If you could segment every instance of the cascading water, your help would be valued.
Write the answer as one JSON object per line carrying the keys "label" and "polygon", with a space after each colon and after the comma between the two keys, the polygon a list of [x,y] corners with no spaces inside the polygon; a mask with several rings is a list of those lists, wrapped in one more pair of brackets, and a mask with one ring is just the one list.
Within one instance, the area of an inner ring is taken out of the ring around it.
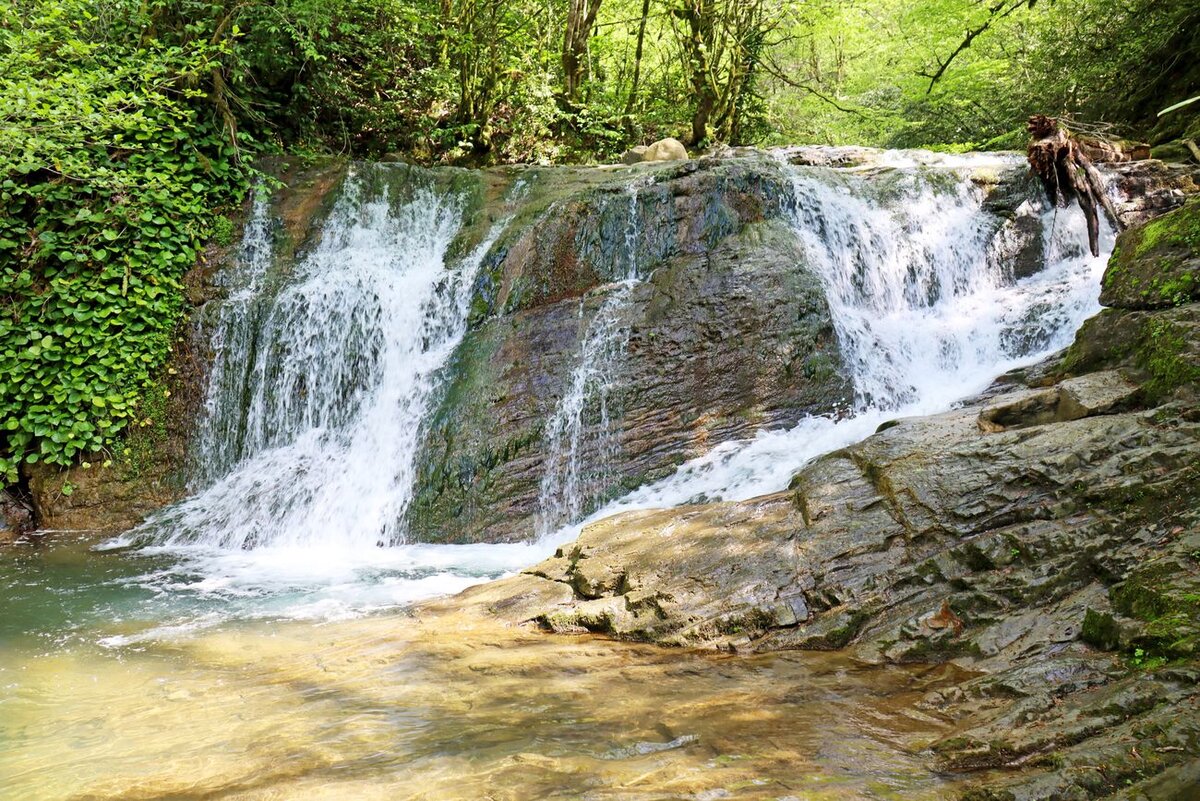
{"label": "cascading water", "polygon": [[[616,389],[617,371],[628,344],[630,331],[625,316],[635,287],[642,281],[637,256],[640,231],[638,208],[639,192],[645,180],[631,182],[625,189],[627,207],[623,250],[617,255],[622,262],[615,271],[622,276],[612,287],[587,328],[569,387],[546,424],[547,455],[539,492],[536,531],[540,539],[581,518],[589,501],[611,484],[611,468],[619,444],[611,420],[610,398]],[[584,310],[584,301],[580,301],[580,315]]]}
{"label": "cascading water", "polygon": [[[1080,324],[1098,310],[1099,282],[1113,242],[1112,232],[1105,227],[1100,257],[1090,256],[1084,217],[1079,208],[1047,209],[1040,195],[1025,199],[1016,213],[1041,216],[1043,269],[1028,278],[1016,279],[1011,268],[1011,223],[983,209],[985,193],[972,179],[975,172],[1021,168],[1022,160],[1015,156],[972,155],[953,157],[893,152],[861,171],[789,165],[789,150],[776,153],[793,186],[790,221],[812,267],[822,279],[843,358],[852,376],[857,400],[851,414],[840,419],[810,416],[789,430],[761,431],[752,441],[724,443],[704,456],[684,464],[670,477],[638,489],[596,511],[584,523],[623,511],[669,507],[706,500],[741,500],[784,489],[793,474],[812,458],[863,439],[889,418],[935,413],[984,388],[1002,372],[1037,361],[1069,344]],[[579,531],[581,523],[559,537]]]}
{"label": "cascading water", "polygon": [[[144,554],[169,554],[181,562],[146,579],[152,585],[227,596],[274,596],[289,615],[324,615],[389,605],[466,586],[529,560],[523,546],[456,550],[434,545],[403,546],[402,516],[412,496],[415,458],[422,423],[454,351],[464,335],[471,292],[480,266],[511,217],[495,222],[482,242],[462,260],[448,260],[447,252],[461,226],[464,200],[415,170],[397,174],[385,166],[361,166],[351,173],[322,230],[319,244],[288,274],[274,274],[268,203],[256,201],[235,269],[224,280],[231,290],[211,321],[214,359],[199,439],[194,493],[110,545],[140,544]],[[267,605],[251,613],[280,612]]]}
{"label": "cascading water", "polygon": [[351,548],[399,541],[399,521],[410,496],[417,436],[438,373],[462,335],[469,288],[479,261],[469,259],[447,270],[446,253],[460,226],[462,199],[427,185],[406,186],[412,197],[396,198],[388,188],[371,191],[359,176],[352,176],[325,225],[319,245],[273,295],[264,298],[267,251],[253,240],[243,261],[249,281],[218,322],[216,381],[210,385],[200,451],[209,476],[225,473],[199,493],[150,522],[162,544],[193,543],[225,548],[283,545],[340,545]]}
{"label": "cascading water", "polygon": [[1065,346],[1082,320],[1098,309],[1095,282],[1105,260],[1091,258],[1079,236],[1080,215],[1074,210],[1049,215],[1043,247],[1044,270],[1026,281],[1014,280],[1007,264],[995,251],[1005,246],[1006,225],[980,208],[985,193],[970,180],[970,172],[982,166],[1015,167],[1003,159],[963,159],[964,166],[934,178],[917,171],[903,171],[890,176],[885,204],[864,177],[803,168],[791,169],[795,198],[791,213],[794,228],[812,265],[823,279],[842,353],[854,379],[858,410],[939,409],[976,390],[1016,363]]}
{"label": "cascading water", "polygon": [[216,279],[217,284],[228,289],[229,293],[222,301],[211,304],[215,309],[215,318],[205,325],[213,355],[203,412],[203,421],[192,456],[193,489],[212,483],[237,463],[243,440],[241,433],[243,409],[232,401],[245,393],[253,360],[246,357],[254,352],[254,341],[260,317],[266,306],[267,297],[264,288],[273,259],[269,196],[260,190],[256,195],[236,260],[236,269],[224,270]]}
{"label": "cascading water", "polygon": [[116,543],[141,543],[141,553],[167,555],[169,567],[142,580],[157,591],[166,588],[211,601],[216,622],[242,597],[246,614],[328,617],[385,608],[469,585],[533,563],[592,519],[629,509],[667,507],[707,499],[742,499],[782,489],[805,461],[868,436],[886,418],[941,411],[1012,367],[1032,362],[1067,344],[1077,327],[1095,309],[1105,257],[1090,258],[1083,219],[1078,209],[1045,210],[1040,196],[1030,196],[1016,213],[1041,218],[1043,270],[1018,281],[1011,270],[1012,223],[988,211],[973,173],[1013,168],[1018,160],[993,156],[936,157],[893,154],[863,170],[793,167],[782,152],[779,160],[793,191],[785,209],[811,269],[823,280],[839,344],[856,389],[856,405],[839,419],[807,417],[790,430],[762,432],[749,442],[725,443],[666,478],[608,504],[579,521],[611,481],[603,480],[618,440],[611,425],[639,271],[638,183],[627,188],[625,235],[612,272],[617,277],[588,326],[568,391],[547,424],[548,458],[539,500],[538,540],[525,545],[403,545],[403,512],[413,493],[413,463],[421,426],[463,333],[475,275],[508,218],[496,222],[484,242],[464,259],[447,261],[447,251],[460,226],[463,201],[413,172],[397,184],[374,172],[351,179],[328,217],[320,244],[287,275],[273,262],[267,204],[259,200],[244,242],[240,267],[228,276],[229,294],[211,321],[215,359],[199,451],[195,494]]}

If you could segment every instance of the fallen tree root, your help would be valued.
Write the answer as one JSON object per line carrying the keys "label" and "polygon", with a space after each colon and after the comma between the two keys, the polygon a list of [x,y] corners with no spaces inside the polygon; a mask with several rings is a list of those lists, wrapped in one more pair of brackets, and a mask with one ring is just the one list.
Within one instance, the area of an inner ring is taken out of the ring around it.
{"label": "fallen tree root", "polygon": [[1033,137],[1027,150],[1029,164],[1042,183],[1052,204],[1065,206],[1071,198],[1076,199],[1086,217],[1090,249],[1094,257],[1099,255],[1099,222],[1097,204],[1101,206],[1117,232],[1124,228],[1104,188],[1102,176],[1066,129],[1060,126],[1057,120],[1043,115],[1035,115],[1029,118],[1027,129]]}

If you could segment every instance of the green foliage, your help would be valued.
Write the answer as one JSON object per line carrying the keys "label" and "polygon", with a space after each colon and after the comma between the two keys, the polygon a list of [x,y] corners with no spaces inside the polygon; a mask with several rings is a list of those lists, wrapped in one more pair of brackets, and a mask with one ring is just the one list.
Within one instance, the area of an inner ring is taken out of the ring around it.
{"label": "green foliage", "polygon": [[[17,0],[0,8],[0,475],[11,482],[20,463],[69,464],[84,454],[111,449],[133,419],[145,419],[145,399],[170,352],[172,333],[185,314],[181,280],[207,239],[230,245],[234,228],[221,213],[239,203],[254,172],[246,164],[265,147],[375,157],[395,150],[419,161],[473,163],[610,160],[628,146],[671,135],[682,139],[928,145],[955,149],[1021,145],[1023,116],[1035,111],[1071,113],[1146,128],[1165,105],[1180,106],[1159,123],[1162,135],[1192,123],[1191,108],[1177,102],[1200,91],[1200,0],[1069,0],[983,4],[970,0],[814,0],[767,3],[762,0],[605,0],[583,45],[581,83],[567,97],[563,51],[567,4],[500,0]],[[1196,378],[1168,358],[1173,340],[1164,333],[1145,356],[1163,387]],[[989,28],[941,70],[964,36],[987,22]],[[1168,288],[1181,298],[1195,290],[1190,283]],[[992,22],[997,6],[1014,11]]]}
{"label": "green foliage", "polygon": [[131,421],[131,426],[118,456],[126,471],[126,475],[137,477],[146,472],[166,442],[168,435],[168,400],[171,393],[162,383],[156,382],[145,388],[137,413],[137,419]]}
{"label": "green foliage", "polygon": [[1133,649],[1128,658],[1129,665],[1135,669],[1148,670],[1153,670],[1166,664],[1167,659],[1160,655],[1155,655],[1147,652],[1144,648],[1138,647]]}
{"label": "green foliage", "polygon": [[814,91],[798,92],[782,81],[768,82],[777,140],[902,146],[1025,147],[1024,119],[1034,113],[1062,115],[1117,128],[1118,132],[1160,139],[1179,134],[1193,119],[1184,108],[1158,123],[1157,110],[1200,89],[1200,3],[1195,0],[1065,0],[1021,6],[993,24],[960,52],[936,83],[930,78],[963,41],[965,31],[978,29],[999,4],[959,0],[924,0],[918,4],[899,0],[820,0],[811,4],[784,44],[773,54],[782,72]]}
{"label": "green foliage", "polygon": [[202,40],[178,45],[146,36],[150,22],[136,2],[96,4],[81,0],[27,3],[0,16],[0,249],[0,427],[5,435],[0,452],[0,475],[12,482],[20,462],[67,465],[81,455],[109,448],[137,411],[144,391],[169,354],[172,333],[182,314],[181,276],[194,262],[221,206],[239,199],[247,172],[236,163],[233,146],[198,85],[227,50]]}
{"label": "green foliage", "polygon": [[1178,388],[1200,384],[1200,367],[1187,357],[1188,349],[1188,332],[1185,327],[1166,319],[1152,319],[1146,323],[1145,339],[1138,354],[1139,364],[1152,375],[1146,387],[1153,396],[1162,397],[1168,395]]}

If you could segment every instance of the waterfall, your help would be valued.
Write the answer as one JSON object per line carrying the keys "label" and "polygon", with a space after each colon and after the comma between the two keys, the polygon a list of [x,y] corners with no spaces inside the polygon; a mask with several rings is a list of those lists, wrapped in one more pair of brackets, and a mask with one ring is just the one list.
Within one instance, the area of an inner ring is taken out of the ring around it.
{"label": "waterfall", "polygon": [[[612,426],[610,402],[618,386],[618,371],[628,345],[630,330],[625,317],[635,287],[642,281],[638,261],[638,242],[640,235],[638,208],[639,192],[647,179],[629,183],[624,192],[626,205],[623,248],[618,254],[621,261],[616,271],[621,278],[608,288],[608,294],[586,330],[568,388],[546,423],[546,458],[540,485],[536,531],[539,537],[544,537],[581,518],[593,498],[611,488],[612,466],[618,452],[619,440]],[[580,301],[580,316],[584,311],[585,300]]]}
{"label": "waterfall", "polygon": [[[1105,260],[1092,259],[1080,237],[1081,215],[1073,207],[1044,221],[1043,270],[1027,280],[1015,279],[1003,253],[1010,223],[982,210],[985,192],[971,180],[971,172],[982,165],[1016,168],[1020,158],[981,157],[954,161],[934,173],[920,170],[897,171],[881,189],[871,176],[809,167],[790,167],[794,196],[790,209],[791,222],[809,260],[823,282],[842,353],[854,382],[857,410],[939,409],[980,388],[1009,367],[1067,345],[1081,321],[1099,309],[1096,284]],[[1027,199],[1017,214],[1037,215],[1041,197]]]}
{"label": "waterfall", "polygon": [[236,268],[227,282],[233,290],[217,312],[213,335],[214,363],[199,438],[199,460],[203,465],[192,497],[150,519],[136,535],[162,545],[198,544],[230,550],[267,546],[340,546],[350,549],[402,541],[401,519],[411,497],[419,430],[442,371],[465,331],[467,307],[476,272],[500,229],[495,225],[485,242],[465,259],[448,264],[447,252],[462,223],[463,199],[413,171],[397,182],[391,167],[355,167],[326,221],[318,245],[287,275],[272,276],[266,201],[256,203]]}
{"label": "waterfall", "polygon": [[[546,423],[547,456],[541,471],[536,541],[517,545],[404,544],[403,519],[414,490],[414,464],[422,428],[466,330],[470,299],[479,269],[511,217],[498,218],[475,251],[456,259],[449,254],[463,222],[465,198],[438,185],[431,173],[380,166],[355,167],[325,220],[317,244],[290,268],[275,252],[273,224],[265,197],[255,201],[236,265],[220,277],[227,296],[204,310],[213,361],[195,454],[192,495],[112,543],[173,560],[140,579],[158,594],[165,589],[220,609],[167,627],[210,625],[229,614],[322,618],[363,613],[458,589],[533,564],[591,520],[618,512],[720,499],[738,500],[785,489],[793,473],[814,457],[864,438],[886,419],[943,411],[1011,368],[1033,362],[1066,345],[1083,320],[1098,309],[1099,280],[1108,254],[1092,259],[1079,209],[1049,209],[1035,189],[1003,217],[990,209],[977,174],[1016,168],[1019,157],[888,154],[862,169],[792,166],[783,151],[777,160],[789,189],[783,211],[811,269],[824,284],[837,341],[855,389],[855,403],[840,416],[804,418],[791,429],[764,431],[749,441],[724,443],[661,480],[594,509],[614,485],[621,383],[635,294],[645,289],[638,182],[613,195],[598,212],[626,222],[609,274],[614,276],[586,327],[566,390]],[[1013,247],[1032,221],[1042,232],[1040,270],[1022,279],[1012,270]],[[597,303],[594,295],[580,304],[580,314]],[[1102,249],[1112,249],[1112,233],[1104,232]]]}
{"label": "waterfall", "polygon": [[886,153],[883,161],[858,170],[789,165],[789,150],[776,153],[792,185],[787,217],[811,267],[823,282],[839,344],[855,388],[855,406],[844,417],[806,417],[791,429],[759,432],[753,440],[721,444],[702,457],[683,464],[673,475],[618,498],[558,535],[559,540],[571,537],[586,523],[618,512],[716,500],[741,500],[784,489],[793,474],[812,458],[863,439],[887,419],[940,412],[985,387],[1001,373],[1039,360],[1068,345],[1081,323],[1099,310],[1099,283],[1115,236],[1105,227],[1100,257],[1090,256],[1084,217],[1078,207],[1048,209],[1040,193],[1033,192],[1017,206],[1016,216],[1040,218],[1042,269],[1027,278],[1015,277],[1011,268],[1014,223],[984,209],[985,192],[973,179],[976,172],[1021,168],[1023,160],[1017,156]]}

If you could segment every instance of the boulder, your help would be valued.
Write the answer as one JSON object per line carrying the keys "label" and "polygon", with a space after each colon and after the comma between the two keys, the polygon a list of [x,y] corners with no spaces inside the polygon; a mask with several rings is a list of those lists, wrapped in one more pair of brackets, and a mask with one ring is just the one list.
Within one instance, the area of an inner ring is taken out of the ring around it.
{"label": "boulder", "polygon": [[1200,300],[1200,200],[1193,201],[1130,232],[1119,240],[1104,278],[1101,304],[1122,309],[1164,309]]}
{"label": "boulder", "polygon": [[685,161],[689,159],[687,151],[683,144],[676,139],[668,137],[649,145],[643,155],[643,161],[648,162],[673,161]]}
{"label": "boulder", "polygon": [[978,424],[981,431],[992,433],[1018,428],[1079,419],[1126,409],[1134,405],[1140,388],[1119,371],[1110,370],[1085,375],[1065,380],[1055,387],[1007,394],[986,405],[979,413]]}
{"label": "boulder", "polygon": [[626,165],[631,165],[639,163],[645,160],[645,155],[648,149],[646,145],[638,145],[626,152],[622,157],[621,162]]}

